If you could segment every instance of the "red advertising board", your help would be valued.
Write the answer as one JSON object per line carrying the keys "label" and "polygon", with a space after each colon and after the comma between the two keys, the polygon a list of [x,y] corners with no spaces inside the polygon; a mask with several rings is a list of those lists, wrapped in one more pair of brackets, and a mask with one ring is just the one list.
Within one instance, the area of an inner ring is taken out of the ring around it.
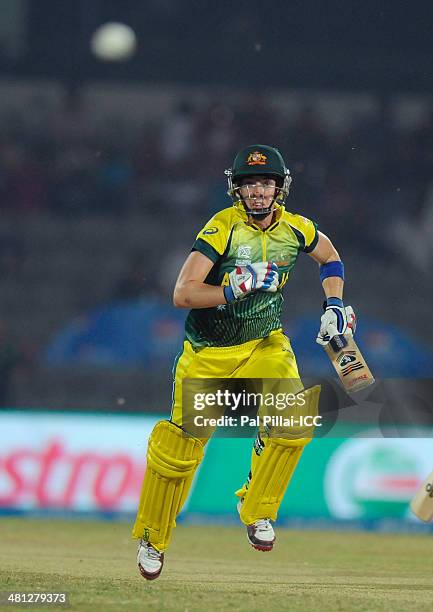
{"label": "red advertising board", "polygon": [[43,413],[33,413],[3,412],[0,417],[0,508],[34,509],[55,509],[89,511],[119,511],[132,512],[136,510],[145,463],[146,442],[156,419],[146,417],[102,415],[66,415]]}

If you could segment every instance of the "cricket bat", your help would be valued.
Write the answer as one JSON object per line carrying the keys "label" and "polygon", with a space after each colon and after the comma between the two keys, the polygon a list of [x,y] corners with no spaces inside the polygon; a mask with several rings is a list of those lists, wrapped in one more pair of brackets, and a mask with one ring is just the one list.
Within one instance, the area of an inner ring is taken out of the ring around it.
{"label": "cricket bat", "polygon": [[351,334],[341,334],[333,337],[324,348],[330,359],[346,391],[351,392],[358,391],[374,383],[375,380]]}
{"label": "cricket bat", "polygon": [[410,505],[412,511],[420,520],[427,522],[433,520],[433,470],[415,495]]}

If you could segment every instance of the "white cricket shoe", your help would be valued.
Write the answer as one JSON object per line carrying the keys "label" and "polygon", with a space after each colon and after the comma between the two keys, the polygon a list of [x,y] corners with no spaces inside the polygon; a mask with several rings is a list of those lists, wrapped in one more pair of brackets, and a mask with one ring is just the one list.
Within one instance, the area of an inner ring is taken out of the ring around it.
{"label": "white cricket shoe", "polygon": [[159,577],[163,568],[164,558],[164,553],[157,550],[148,542],[141,539],[138,547],[137,562],[140,573],[146,580],[153,580]]}
{"label": "white cricket shoe", "polygon": [[[247,538],[252,547],[257,550],[265,552],[273,550],[273,546],[276,539],[275,533],[270,520],[271,519],[266,518],[260,519],[249,525],[247,525]],[[238,512],[240,513],[242,503],[241,499],[237,505]]]}
{"label": "white cricket shoe", "polygon": [[250,543],[256,550],[263,551],[272,551],[276,537],[270,519],[260,519],[247,526],[247,538]]}

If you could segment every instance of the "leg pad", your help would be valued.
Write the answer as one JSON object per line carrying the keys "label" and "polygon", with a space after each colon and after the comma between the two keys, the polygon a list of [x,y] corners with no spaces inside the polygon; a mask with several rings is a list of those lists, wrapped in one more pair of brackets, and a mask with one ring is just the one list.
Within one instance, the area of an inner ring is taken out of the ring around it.
{"label": "leg pad", "polygon": [[133,538],[143,538],[148,541],[157,549],[161,551],[166,549],[169,543],[172,530],[175,526],[175,520],[186,499],[196,470],[203,456],[203,443],[196,438],[188,437],[179,427],[168,421],[160,421],[155,427],[149,439],[147,455],[147,468],[145,473],[137,515],[133,530]]}
{"label": "leg pad", "polygon": [[[250,475],[246,484],[240,489],[235,494],[243,500],[240,509],[240,517],[243,522],[248,525],[260,519],[268,518],[272,520],[276,520],[279,507],[292,476],[305,446],[310,442],[315,427],[295,427],[287,430],[284,437],[268,437],[265,442],[259,438],[260,442],[253,451]],[[316,386],[304,391],[306,402],[302,413],[314,416],[318,415],[318,405],[320,393],[320,387]]]}
{"label": "leg pad", "polygon": [[288,440],[281,438],[269,438],[264,449],[252,472],[250,482],[235,493],[244,499],[240,509],[240,518],[244,524],[249,525],[260,519],[266,518],[276,520],[279,506],[305,446],[311,439]]}

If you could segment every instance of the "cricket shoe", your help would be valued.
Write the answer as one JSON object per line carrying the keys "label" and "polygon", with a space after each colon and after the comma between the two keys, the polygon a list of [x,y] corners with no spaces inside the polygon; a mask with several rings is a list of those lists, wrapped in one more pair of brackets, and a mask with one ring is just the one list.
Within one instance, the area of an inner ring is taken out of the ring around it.
{"label": "cricket shoe", "polygon": [[[251,524],[247,525],[247,538],[252,547],[257,550],[265,552],[272,550],[276,537],[270,519],[266,518],[264,519],[260,519]],[[242,500],[238,502],[237,508],[239,513],[241,508]]]}
{"label": "cricket shoe", "polygon": [[157,550],[149,543],[141,539],[138,547],[137,562],[140,573],[147,580],[153,580],[159,577],[163,568],[164,558],[164,553]]}

